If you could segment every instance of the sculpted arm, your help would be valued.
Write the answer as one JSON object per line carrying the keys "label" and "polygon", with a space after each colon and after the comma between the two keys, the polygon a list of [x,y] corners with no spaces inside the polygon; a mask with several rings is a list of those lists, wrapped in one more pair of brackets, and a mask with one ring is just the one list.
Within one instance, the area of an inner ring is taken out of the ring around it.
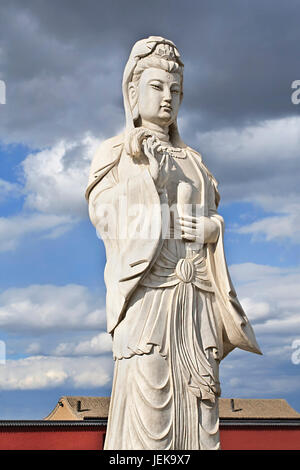
{"label": "sculpted arm", "polygon": [[135,229],[136,227],[147,224],[146,209],[148,205],[153,206],[159,202],[156,198],[154,189],[155,183],[148,164],[138,164],[122,150],[123,146],[120,146],[119,153],[115,159],[110,154],[110,158],[107,157],[108,150],[104,147],[100,147],[95,157],[91,167],[90,182],[91,190],[89,193],[89,212],[90,218],[102,239],[111,239],[116,240],[121,238],[120,247],[124,248],[129,243],[129,239],[136,236]]}

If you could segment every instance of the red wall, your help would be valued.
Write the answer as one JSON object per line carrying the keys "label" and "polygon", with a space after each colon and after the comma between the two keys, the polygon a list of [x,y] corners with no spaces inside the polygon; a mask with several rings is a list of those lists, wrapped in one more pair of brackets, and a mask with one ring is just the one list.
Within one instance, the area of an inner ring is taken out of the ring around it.
{"label": "red wall", "polygon": [[221,449],[225,450],[300,450],[300,427],[268,427],[236,427],[224,428],[220,430]]}
{"label": "red wall", "polygon": [[51,428],[27,426],[29,427],[20,427],[0,428],[0,450],[99,450],[103,448],[104,438],[106,429],[104,426],[94,427],[83,427],[51,426]]}
{"label": "red wall", "polygon": [[[98,450],[102,449],[106,430],[105,426],[52,426],[51,427],[41,426],[22,426],[0,427],[0,450]],[[286,427],[252,427],[228,427],[220,429],[221,446],[223,450],[300,450],[300,428]]]}

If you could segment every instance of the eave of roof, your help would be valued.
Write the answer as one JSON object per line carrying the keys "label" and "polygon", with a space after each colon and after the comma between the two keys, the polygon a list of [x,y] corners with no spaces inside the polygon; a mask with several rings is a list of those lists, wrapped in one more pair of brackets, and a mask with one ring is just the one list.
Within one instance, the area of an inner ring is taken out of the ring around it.
{"label": "eave of roof", "polygon": [[221,418],[220,421],[220,427],[249,427],[253,426],[254,427],[298,427],[300,430],[300,419],[290,418],[292,419],[286,418],[279,419],[257,418],[240,418],[236,419],[228,418]]}
{"label": "eave of roof", "polygon": [[[0,428],[3,427],[60,427],[102,427],[107,425],[107,419],[74,420],[0,420]],[[220,427],[246,427],[250,426],[259,427],[300,427],[300,419],[258,419],[240,418],[236,419],[228,418],[220,418]]]}
{"label": "eave of roof", "polygon": [[0,420],[0,427],[30,427],[30,426],[35,427],[58,427],[63,426],[61,427],[76,426],[86,427],[95,426],[107,426],[107,419],[92,419],[90,420]]}

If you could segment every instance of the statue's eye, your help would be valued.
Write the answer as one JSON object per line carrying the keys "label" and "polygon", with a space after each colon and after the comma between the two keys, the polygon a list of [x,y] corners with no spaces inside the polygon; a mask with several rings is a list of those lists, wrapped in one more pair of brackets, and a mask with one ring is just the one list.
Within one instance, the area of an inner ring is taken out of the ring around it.
{"label": "statue's eye", "polygon": [[151,86],[153,88],[156,90],[161,90],[161,85],[152,83]]}
{"label": "statue's eye", "polygon": [[180,90],[176,88],[177,89],[173,89],[170,91],[174,94],[179,94],[180,92]]}

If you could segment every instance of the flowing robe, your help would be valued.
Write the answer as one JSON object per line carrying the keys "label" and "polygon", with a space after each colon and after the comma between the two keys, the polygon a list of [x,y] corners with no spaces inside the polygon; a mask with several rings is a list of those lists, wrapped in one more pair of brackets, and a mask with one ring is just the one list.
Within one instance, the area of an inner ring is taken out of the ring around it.
{"label": "flowing robe", "polygon": [[[121,137],[105,142],[93,161],[87,194],[91,219],[104,240],[107,256],[105,279],[107,290],[107,316],[108,330],[113,336],[113,351],[115,362],[114,378],[105,449],[219,449],[218,418],[218,397],[220,393],[218,370],[220,360],[236,346],[253,352],[260,353],[250,324],[237,299],[228,274],[223,247],[223,220],[217,213],[218,195],[215,180],[203,164],[200,155],[186,147],[183,159],[173,159],[173,171],[164,191],[158,193],[146,165],[136,163],[124,151]],[[161,209],[176,204],[176,189],[179,179],[193,185],[193,202],[201,207],[203,215],[210,217],[218,224],[220,233],[218,242],[198,248],[180,239],[168,239],[165,235],[170,224],[169,211]],[[105,208],[115,216],[109,221],[104,216]],[[129,212],[134,206],[143,210]],[[126,202],[126,207],[120,205],[120,201]]]}

